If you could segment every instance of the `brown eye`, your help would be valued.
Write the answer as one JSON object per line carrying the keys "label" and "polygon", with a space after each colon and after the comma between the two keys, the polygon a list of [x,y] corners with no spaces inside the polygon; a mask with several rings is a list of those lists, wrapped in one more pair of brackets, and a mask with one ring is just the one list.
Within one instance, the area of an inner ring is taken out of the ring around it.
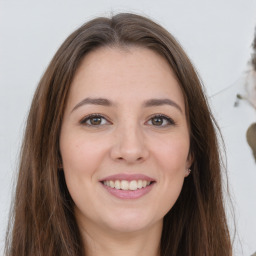
{"label": "brown eye", "polygon": [[110,123],[102,116],[100,115],[91,115],[84,118],[84,119],[79,122],[83,125],[90,126],[100,126],[105,125]]}
{"label": "brown eye", "polygon": [[156,115],[154,116],[150,119],[149,120],[147,123],[147,124],[158,127],[166,127],[170,125],[175,125],[174,121],[170,118],[164,115]]}
{"label": "brown eye", "polygon": [[89,119],[91,125],[100,125],[102,121],[102,118],[100,117],[94,117]]}
{"label": "brown eye", "polygon": [[161,117],[156,117],[152,118],[152,124],[156,126],[161,126],[163,123],[163,118]]}

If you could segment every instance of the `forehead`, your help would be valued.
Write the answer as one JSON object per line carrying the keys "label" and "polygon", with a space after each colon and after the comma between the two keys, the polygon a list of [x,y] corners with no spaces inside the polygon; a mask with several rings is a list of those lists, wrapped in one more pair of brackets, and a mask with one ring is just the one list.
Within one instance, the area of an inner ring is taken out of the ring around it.
{"label": "forehead", "polygon": [[169,97],[178,102],[184,109],[184,102],[183,95],[178,82],[167,60],[152,50],[146,48],[138,47],[121,48],[115,47],[104,47],[91,52],[84,57],[74,77],[71,87],[69,101],[76,101],[84,97],[107,97],[114,101],[129,99],[130,101],[143,100],[150,98],[164,98]]}

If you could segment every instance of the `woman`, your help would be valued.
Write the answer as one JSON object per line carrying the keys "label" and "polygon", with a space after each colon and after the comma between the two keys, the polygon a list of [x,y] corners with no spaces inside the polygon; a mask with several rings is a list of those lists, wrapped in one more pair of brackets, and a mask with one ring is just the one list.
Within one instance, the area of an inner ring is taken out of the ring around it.
{"label": "woman", "polygon": [[111,18],[97,18],[87,23],[70,35],[57,52],[41,80],[35,94],[29,115],[22,151],[19,175],[13,212],[13,222],[6,255],[153,255],[194,255],[231,255],[232,251],[223,202],[219,153],[215,130],[216,125],[210,111],[198,77],[190,61],[180,46],[168,32],[150,20],[134,14],[118,14]]}

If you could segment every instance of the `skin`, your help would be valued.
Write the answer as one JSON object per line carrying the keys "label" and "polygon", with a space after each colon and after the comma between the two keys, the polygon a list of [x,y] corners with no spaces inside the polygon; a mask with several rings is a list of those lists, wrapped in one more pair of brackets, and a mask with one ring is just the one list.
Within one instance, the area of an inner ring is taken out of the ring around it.
{"label": "skin", "polygon": [[[164,58],[149,49],[134,47],[123,49],[113,48],[102,48],[88,54],[82,62],[73,80],[65,111],[61,130],[60,147],[67,187],[74,202],[76,218],[83,237],[87,255],[142,255],[153,256],[159,255],[159,245],[161,237],[163,218],[172,207],[180,194],[185,177],[189,174],[188,170],[192,161],[188,151],[190,146],[188,125],[186,120],[184,99],[179,85],[170,67]],[[113,196],[105,189],[100,180],[107,176],[121,173],[130,174],[144,174],[156,180],[149,192],[138,199],[121,199]],[[111,106],[80,103],[87,98],[104,98],[111,102]],[[145,106],[145,102],[152,99],[170,99],[174,104],[168,104]],[[93,120],[86,117],[95,113],[100,114],[99,125],[92,125]],[[164,117],[158,117],[158,124],[153,118],[160,114],[172,118],[171,122]]]}

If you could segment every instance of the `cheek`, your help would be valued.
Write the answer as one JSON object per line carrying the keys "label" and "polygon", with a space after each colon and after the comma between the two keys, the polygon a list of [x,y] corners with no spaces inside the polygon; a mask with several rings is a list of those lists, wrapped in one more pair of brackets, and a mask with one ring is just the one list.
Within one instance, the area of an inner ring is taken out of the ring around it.
{"label": "cheek", "polygon": [[186,136],[182,137],[183,136],[173,136],[176,138],[171,138],[160,141],[160,142],[157,147],[154,147],[154,155],[158,162],[158,164],[162,166],[162,170],[164,171],[166,175],[175,175],[181,172],[185,173],[184,172],[187,167],[188,154],[189,150],[189,140],[186,139]]}
{"label": "cheek", "polygon": [[104,156],[104,148],[102,144],[95,143],[85,139],[78,136],[68,136],[70,137],[65,137],[60,146],[66,183],[70,194],[77,208],[83,212],[87,212],[85,205],[90,204],[92,207],[95,203],[93,199],[87,191],[93,191],[95,188],[95,184],[98,182],[97,177],[97,173],[99,164]]}
{"label": "cheek", "polygon": [[179,196],[183,186],[187,165],[187,160],[189,149],[189,145],[188,140],[183,139],[187,137],[178,137],[177,135],[177,139],[166,140],[162,143],[159,143],[154,152],[155,158],[157,162],[157,167],[159,171],[159,176],[160,180],[159,187],[158,199],[160,204],[159,207],[164,215],[172,208]]}
{"label": "cheek", "polygon": [[87,176],[94,173],[97,168],[97,164],[104,155],[104,149],[103,145],[90,140],[86,140],[86,138],[78,137],[74,137],[66,138],[65,140],[61,145],[61,154],[64,168],[66,172],[72,172],[72,174],[85,175]]}
{"label": "cheek", "polygon": [[[80,136],[70,136],[72,135],[64,137],[66,138],[61,141],[60,149],[63,163],[63,168],[65,176],[67,187],[71,196],[77,207],[82,209],[84,204],[89,200],[86,191],[91,191],[93,187],[97,182],[97,172],[98,166],[101,161],[100,159],[103,157],[103,147],[97,146],[98,144],[85,139]],[[94,202],[89,202],[92,204]],[[78,133],[75,134],[78,135]]]}

